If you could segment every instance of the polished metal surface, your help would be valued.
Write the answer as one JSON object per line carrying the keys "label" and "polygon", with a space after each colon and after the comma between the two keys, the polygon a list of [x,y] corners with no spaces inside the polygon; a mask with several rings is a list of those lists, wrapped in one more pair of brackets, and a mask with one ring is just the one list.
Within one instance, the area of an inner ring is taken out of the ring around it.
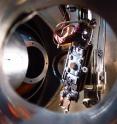
{"label": "polished metal surface", "polygon": [[61,23],[59,22],[63,20],[63,16],[61,14],[58,6],[53,6],[49,8],[47,8],[38,12],[38,15],[48,24],[50,28],[54,31],[54,29],[58,23]]}
{"label": "polished metal surface", "polygon": [[[25,43],[28,49],[28,47],[34,47],[38,49],[42,54],[44,58],[44,66],[41,73],[36,77],[34,78],[25,77],[24,82],[31,84],[38,83],[40,81],[46,76],[48,68],[49,61],[48,60],[48,56],[46,50],[42,47],[44,46],[40,46],[42,45],[35,41],[25,41]],[[38,59],[40,59],[40,58],[36,58],[38,62]]]}
{"label": "polished metal surface", "polygon": [[13,34],[9,40],[9,41],[4,47],[3,63],[3,69],[6,76],[8,76],[8,79],[11,84],[15,89],[19,87],[22,83],[23,82],[27,71],[28,65],[28,54],[27,49],[23,40],[19,35],[18,33],[13,33]]}
{"label": "polished metal surface", "polygon": [[[117,109],[116,105],[117,101],[117,82],[115,82],[115,84],[110,92],[107,97],[102,100],[98,105],[93,108],[83,112],[74,114],[69,114],[67,115],[55,113],[49,111],[33,105],[28,103],[18,96],[13,90],[9,84],[7,78],[4,74],[3,70],[2,69],[2,63],[0,63],[0,78],[1,78],[0,83],[0,109],[6,124],[14,123],[21,124],[33,124],[31,123],[38,124],[43,124],[47,123],[50,124],[54,123],[59,124],[89,124],[116,124],[117,122]],[[116,13],[117,11],[116,2],[111,0],[112,1],[102,0],[89,0],[91,1],[83,0],[78,0],[80,1],[74,0],[70,1],[66,0],[27,0],[29,1],[24,0],[20,0],[14,1],[10,0],[6,1],[2,0],[0,2],[1,11],[0,9],[0,28],[1,26],[0,35],[0,62],[1,62],[3,58],[2,56],[3,48],[3,44],[5,41],[5,37],[9,28],[11,25],[14,19],[21,13],[29,8],[29,10],[33,10],[38,8],[40,9],[45,8],[51,5],[56,5],[61,3],[64,4],[70,3],[72,4],[84,6],[94,10],[94,11],[98,13],[102,16],[110,23],[116,34],[117,36],[117,22]],[[116,42],[112,42],[109,44],[117,44],[117,40]],[[113,48],[115,45],[111,47]]]}

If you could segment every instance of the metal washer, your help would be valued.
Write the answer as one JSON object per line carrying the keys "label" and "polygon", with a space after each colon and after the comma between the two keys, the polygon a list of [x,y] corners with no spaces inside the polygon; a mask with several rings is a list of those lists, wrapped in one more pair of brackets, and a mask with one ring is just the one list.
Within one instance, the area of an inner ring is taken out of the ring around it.
{"label": "metal washer", "polygon": [[40,74],[36,77],[35,78],[31,78],[25,77],[24,82],[29,84],[33,84],[37,83],[43,79],[46,75],[48,68],[49,63],[48,58],[48,56],[46,50],[41,46],[42,45],[35,41],[25,41],[26,46],[29,47],[34,47],[38,49],[40,52],[41,50],[42,55],[43,53],[44,61],[44,67],[41,73],[42,74]]}

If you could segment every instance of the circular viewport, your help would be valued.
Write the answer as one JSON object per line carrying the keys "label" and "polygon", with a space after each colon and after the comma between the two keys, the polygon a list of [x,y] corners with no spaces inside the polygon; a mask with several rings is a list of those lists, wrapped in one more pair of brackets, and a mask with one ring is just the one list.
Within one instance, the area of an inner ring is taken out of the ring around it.
{"label": "circular viewport", "polygon": [[[60,87],[54,96],[48,104],[47,107],[50,110],[58,112],[79,112],[90,108],[98,104],[107,94],[110,90],[113,85],[113,83],[116,79],[117,67],[117,57],[116,50],[117,46],[116,42],[117,38],[109,25],[104,19],[95,13],[90,10],[83,8],[77,8],[76,6],[68,5],[61,5],[57,7],[53,7],[43,11],[51,11],[47,16],[53,15],[54,19],[53,20],[57,21],[57,25],[54,25],[53,32],[54,41],[53,41],[56,45],[62,52],[55,56],[53,63],[53,72],[57,78],[60,82],[61,86]],[[56,8],[56,12],[60,14],[60,18],[58,20],[58,15],[53,13],[52,13]],[[71,63],[77,66],[77,69],[71,68]],[[63,12],[66,16],[64,21],[62,20],[63,16]],[[82,36],[86,35],[85,40]],[[85,71],[82,70],[85,68]],[[74,26],[74,31],[73,29]],[[84,33],[85,30],[85,35]]]}

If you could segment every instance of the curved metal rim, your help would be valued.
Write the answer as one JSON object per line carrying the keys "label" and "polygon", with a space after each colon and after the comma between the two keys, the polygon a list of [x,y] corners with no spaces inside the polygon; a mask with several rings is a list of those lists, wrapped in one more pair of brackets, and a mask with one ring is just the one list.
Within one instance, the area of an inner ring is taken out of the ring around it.
{"label": "curved metal rim", "polygon": [[[28,103],[19,97],[17,95],[13,90],[9,84],[7,79],[4,75],[2,68],[0,68],[0,70],[1,74],[0,74],[2,82],[0,84],[0,98],[1,100],[0,105],[1,109],[6,116],[9,117],[10,120],[15,122],[16,123],[25,124],[29,124],[33,123],[38,124],[38,123],[43,124],[47,123],[49,124],[54,123],[59,124],[63,124],[67,123],[69,124],[73,123],[88,124],[102,124],[100,123],[109,124],[116,124],[117,122],[117,109],[116,105],[117,101],[117,83],[114,85],[112,90],[106,98],[95,107],[87,111],[75,114],[70,114],[63,116],[63,114],[59,114],[50,112],[46,110],[35,106]],[[4,41],[6,35],[8,30],[15,18],[25,10],[27,10],[25,8],[29,7],[29,10],[33,10],[39,8],[39,9],[43,9],[50,6],[60,4],[74,4],[84,6],[94,10],[101,15],[110,22],[110,24],[115,31],[117,35],[117,18],[115,18],[117,9],[116,5],[114,1],[110,1],[104,0],[103,1],[99,0],[89,0],[91,1],[83,0],[79,0],[79,4],[77,0],[68,1],[66,0],[37,0],[27,0],[29,1],[23,0],[13,1],[11,0],[7,1],[1,0],[0,2],[2,7],[3,7],[0,12],[1,16],[0,17],[0,24],[1,28],[0,33],[1,34],[0,41],[0,53],[1,57],[0,61],[2,61],[2,48]],[[8,104],[10,104],[14,109],[18,115],[19,118],[14,117],[12,113],[9,112]],[[27,116],[21,113],[25,111],[28,114],[28,119]],[[2,67],[1,63],[0,66]],[[112,9],[107,9],[110,8]],[[23,121],[18,121],[21,120]]]}
{"label": "curved metal rim", "polygon": [[24,82],[25,82],[29,84],[33,84],[37,83],[43,79],[46,75],[48,68],[49,61],[48,60],[48,56],[46,51],[38,42],[34,41],[25,41],[26,46],[29,47],[34,47],[38,49],[40,52],[41,50],[42,55],[43,53],[44,61],[44,67],[41,73],[42,74],[40,74],[36,77],[35,78],[31,78],[25,77]]}
{"label": "curved metal rim", "polygon": [[52,65],[53,71],[55,76],[60,80],[61,76],[60,72],[58,68],[59,63],[62,57],[65,57],[63,56],[67,55],[67,51],[61,51],[58,55],[54,57]]}

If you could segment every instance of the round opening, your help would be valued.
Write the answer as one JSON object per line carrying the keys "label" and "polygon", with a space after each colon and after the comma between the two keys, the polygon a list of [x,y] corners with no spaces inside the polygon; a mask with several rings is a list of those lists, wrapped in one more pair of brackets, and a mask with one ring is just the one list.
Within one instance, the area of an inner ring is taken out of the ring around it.
{"label": "round opening", "polygon": [[[102,21],[97,19],[98,21],[96,22],[101,22],[99,25],[99,29],[95,34],[101,43],[104,43],[101,41],[107,41],[105,45],[104,44],[104,49],[110,52],[110,54],[107,53],[109,52],[100,55],[98,52],[103,45],[98,42],[97,43],[99,44],[93,43],[97,45],[93,48],[95,48],[99,47],[99,49],[94,49],[93,54],[92,52],[91,57],[94,57],[94,61],[95,59],[97,64],[98,65],[90,63],[89,66],[89,71],[88,76],[92,79],[95,84],[96,81],[96,87],[94,88],[99,90],[99,91],[103,89],[104,92],[104,90],[100,84],[103,84],[104,79],[107,79],[105,83],[107,87],[106,86],[106,90],[110,88],[113,84],[111,83],[114,82],[116,77],[117,69],[116,62],[117,54],[115,54],[116,49],[114,49],[113,43],[115,46],[115,48],[117,48],[116,44],[117,44],[115,39],[112,44],[112,35],[111,33],[110,43],[108,43],[109,41],[109,35],[112,30],[108,28],[108,24]],[[87,121],[90,123],[102,123],[102,121],[104,121],[103,123],[111,123],[115,122],[116,124],[116,104],[117,96],[114,94],[116,89],[113,88],[113,92],[107,97],[107,104],[104,103],[104,100],[100,105],[95,108],[90,110],[90,111],[83,112],[80,114],[65,116],[58,114],[51,114],[50,112],[49,118],[49,122],[53,121],[54,122],[58,118],[61,120],[57,123],[61,122],[66,123],[63,121],[67,118],[69,118],[67,121],[72,123],[76,122],[87,123]],[[32,112],[32,109],[28,103],[26,106],[25,102],[21,101],[21,99],[17,99],[17,95],[12,93],[14,93],[15,92],[11,92],[10,88],[7,88],[7,84],[6,87],[7,91],[3,90],[5,87],[5,83],[1,90],[1,108],[7,117],[17,117],[16,121],[23,118],[23,119],[27,118],[31,117],[30,112]],[[95,94],[95,90],[91,90],[93,89],[91,83],[93,83],[89,80],[90,83],[86,83],[86,79],[85,82],[86,85],[83,90],[88,90],[88,95],[86,91],[83,96],[81,94],[83,93],[77,94],[81,96],[78,98],[84,98],[85,94],[85,100],[83,102],[85,106],[89,106],[89,103],[95,104],[100,98],[100,92],[97,92],[96,96],[93,94]],[[56,100],[56,96],[55,96],[53,102],[51,99],[52,103],[46,107],[52,110],[52,108],[55,108],[55,111],[59,111],[61,109],[57,109],[58,103],[60,103]],[[81,107],[79,103],[75,106],[73,101],[72,107],[71,105],[70,112],[74,107],[75,111],[78,111],[84,110],[86,109],[82,107],[82,101],[81,103]],[[42,121],[40,122],[44,122],[43,120],[46,115],[48,117],[49,112],[47,111],[43,111],[42,109],[43,114],[41,119]],[[93,65],[94,67],[95,65],[99,67],[93,68],[93,70],[97,70],[95,71],[98,72],[91,76],[90,73],[92,69]],[[66,103],[65,106],[69,106],[71,102],[68,95],[66,100],[65,98]],[[57,93],[56,95],[60,97],[61,105],[63,101],[63,96],[61,92],[59,92],[59,96]],[[70,12],[74,12],[77,8],[73,9],[70,5],[69,10],[67,5],[67,8]],[[93,5],[99,7],[97,3],[93,1],[91,5],[89,2],[90,6]],[[82,14],[82,19],[86,19],[87,17],[86,15]],[[102,36],[100,39],[100,37],[102,34],[106,40],[102,40]],[[40,121],[37,114],[37,120],[35,121],[39,122]],[[105,68],[104,69],[103,66],[99,63],[104,63]],[[92,41],[91,40],[88,44],[92,45]],[[97,78],[99,81],[98,86],[96,80]],[[102,59],[102,55],[103,55],[104,62],[100,59]],[[57,19],[59,17],[57,13],[56,15]],[[83,49],[86,48],[87,50],[87,46],[84,46]],[[88,63],[83,62],[83,66],[84,65]],[[103,70],[107,73],[102,73],[103,68]],[[93,97],[94,101],[90,101]],[[28,113],[28,117],[27,116],[27,115],[23,112]],[[106,26],[106,29],[101,27]],[[39,110],[33,109],[37,112]],[[108,1],[106,7],[108,7]],[[108,11],[111,13],[111,9]],[[51,11],[55,13],[57,11]],[[84,55],[86,55],[86,52],[84,52]],[[74,60],[74,56],[72,60],[73,62]],[[73,84],[73,80],[69,80],[72,82]],[[5,98],[4,95],[8,95]],[[80,99],[77,102],[80,103]],[[9,106],[9,112],[7,111]],[[20,5],[24,3],[19,3]],[[100,75],[95,75],[98,73]],[[20,116],[15,116],[19,114]],[[100,10],[101,12],[101,7],[100,6]],[[82,9],[85,10],[87,13],[86,9]],[[102,9],[102,10],[106,10],[107,9]],[[15,99],[16,100],[18,101],[16,103]],[[14,7],[15,9],[15,5],[14,3]],[[112,7],[111,5],[110,3],[110,7]],[[109,16],[110,14],[108,14],[108,18]],[[98,33],[102,31],[102,33],[100,33]],[[103,34],[105,31],[106,33],[104,34]],[[95,41],[97,41],[94,37]],[[70,51],[71,53],[74,51]],[[86,61],[88,61],[87,59],[86,57]],[[108,79],[110,79],[110,83],[109,81]],[[40,95],[44,95],[44,93]],[[87,98],[87,96],[89,97],[91,98]],[[66,19],[69,19],[69,15],[68,18]],[[77,42],[76,44],[73,45],[77,45]],[[77,55],[77,52],[76,54],[73,55]],[[11,121],[14,120],[13,118]],[[9,8],[6,9],[9,10]],[[20,10],[20,9],[21,8],[17,9]],[[109,34],[107,32],[109,31]],[[67,87],[64,88],[67,89]],[[4,94],[2,94],[3,91]],[[13,106],[17,105],[16,106],[16,107]],[[67,110],[64,111],[67,112]],[[93,121],[97,120],[96,121],[96,122]],[[104,5],[103,3],[102,6]],[[11,12],[13,11],[8,11]],[[64,16],[65,18],[65,13]],[[6,17],[8,16],[3,16]],[[65,74],[64,77],[66,76]],[[51,82],[53,81],[52,79]],[[111,98],[108,97],[110,96]]]}
{"label": "round opening", "polygon": [[[117,56],[115,52],[115,47],[111,43],[112,37],[114,40],[116,39],[110,27],[105,20],[98,15],[93,12],[89,10],[83,9],[77,8],[72,11],[72,7],[65,10],[65,6],[63,11],[70,15],[69,18],[73,18],[69,22],[72,28],[78,25],[81,20],[87,21],[88,16],[88,12],[90,11],[88,22],[86,23],[82,23],[80,29],[79,27],[75,28],[80,32],[79,35],[75,34],[71,34],[69,29],[67,33],[62,33],[64,34],[66,39],[62,39],[58,34],[58,39],[53,40],[60,40],[65,43],[57,45],[58,42],[53,42],[49,47],[50,43],[45,41],[44,46],[46,50],[50,49],[48,53],[50,54],[48,59],[54,59],[50,63],[49,71],[48,72],[52,74],[48,76],[46,73],[42,74],[46,64],[48,67],[48,60],[45,59],[47,54],[41,43],[36,41],[33,38],[26,34],[25,37],[25,42],[27,47],[29,58],[29,64],[26,76],[27,79],[24,82],[32,84],[39,82],[42,78],[47,76],[46,82],[48,86],[49,91],[57,85],[54,82],[52,87],[50,81],[55,82],[59,82],[60,87],[58,89],[56,93],[52,98],[47,106],[49,110],[60,112],[64,112],[63,108],[59,106],[61,101],[61,92],[64,87],[66,89],[64,82],[64,78],[68,75],[67,80],[72,82],[71,84],[72,90],[76,89],[80,91],[77,94],[75,102],[71,100],[70,112],[76,112],[80,111],[85,110],[99,103],[110,90],[110,87],[112,87],[112,82],[114,82],[116,77],[116,60]],[[52,26],[53,32],[56,32],[56,25],[51,24],[46,17],[51,18],[51,14],[53,16],[53,20],[58,24],[62,22],[63,16],[60,11],[61,5],[56,8],[56,11],[56,12],[60,14],[59,20],[57,14],[53,15],[52,11],[55,9],[54,7],[48,9],[41,13],[41,17],[45,20]],[[45,101],[49,95],[50,92],[47,92],[45,87],[46,91],[41,90],[43,94],[39,96]],[[65,29],[70,26],[66,23],[66,27],[60,26],[64,29],[59,29],[59,33]],[[95,18],[96,23],[90,23],[91,18]],[[54,54],[52,53],[53,49],[60,52]],[[69,98],[65,96],[66,103],[69,103],[68,99]],[[50,34],[51,37],[55,36],[55,34]],[[69,78],[72,74],[72,79],[69,80]],[[43,16],[44,12],[48,15]],[[83,10],[83,15],[81,14],[81,10]],[[87,23],[90,25],[90,27],[87,27]],[[68,33],[71,36],[66,37]],[[53,71],[54,72],[50,71],[52,66]],[[76,82],[73,80],[80,79]],[[51,11],[47,14],[46,11]],[[93,26],[93,32],[91,29]],[[84,39],[84,34],[86,36]],[[48,34],[44,35],[47,36]],[[77,83],[77,87],[76,84],[74,84]],[[96,24],[94,25],[91,24]],[[55,47],[56,44],[56,49]]]}
{"label": "round opening", "polygon": [[[115,53],[116,49],[116,45],[112,42],[112,38],[114,39],[113,42],[117,41],[113,32],[110,27],[105,20],[98,15],[93,12],[90,13],[92,13],[92,17],[95,17],[97,23],[94,30],[90,32],[91,27],[87,27],[89,28],[88,37],[82,38],[82,32],[79,33],[78,37],[74,37],[78,35],[76,33],[72,38],[72,33],[67,32],[67,33],[64,33],[66,39],[61,39],[64,38],[58,35],[58,37],[57,35],[58,40],[66,42],[64,44],[60,44],[55,48],[61,47],[61,51],[65,50],[67,46],[67,54],[63,56],[60,56],[58,60],[55,62],[57,69],[57,70],[61,76],[59,78],[59,83],[61,84],[60,88],[53,98],[51,99],[49,104],[47,106],[48,109],[59,112],[66,112],[62,109],[68,106],[70,106],[69,110],[71,111],[69,112],[76,112],[84,110],[95,105],[99,103],[104,96],[110,91],[110,87],[112,87],[112,82],[114,82],[116,78],[117,67],[116,62],[117,54]],[[29,65],[28,69],[27,74],[26,76],[30,78],[34,78],[39,74],[41,73],[44,67],[43,63],[47,64],[49,63],[45,62],[44,57],[42,51],[45,51],[43,50],[41,51],[34,47],[35,43],[31,43],[32,47],[28,46],[29,60]],[[69,98],[70,95],[73,95],[68,93],[64,94],[65,98],[64,99],[63,96],[61,92],[64,87],[65,91],[68,87],[67,88],[65,83],[66,83],[65,79],[61,78],[66,78],[71,83],[68,83],[72,89],[72,90],[70,88],[70,92],[79,88],[78,86],[77,88],[75,83],[79,84],[83,84],[83,86],[82,90],[77,93],[77,92],[74,93],[78,96],[76,96],[77,99],[73,101],[74,97]],[[75,13],[73,15],[73,20],[68,22],[75,25],[73,26],[77,26],[78,20],[80,15],[78,15],[78,11],[74,13],[74,11],[75,11],[79,8],[70,11],[71,7],[65,11],[70,14]],[[83,31],[87,25],[87,24],[91,26],[88,21],[86,24],[80,25],[83,26],[77,29],[84,28],[80,31]],[[65,106],[60,107],[63,101],[63,98],[65,101]],[[80,17],[86,21],[87,16]],[[83,69],[85,73],[86,74],[82,74],[80,69]],[[88,45],[92,46],[92,49],[88,49]],[[56,21],[58,16],[58,15],[56,13],[55,18]],[[73,82],[77,79],[81,79],[77,82]],[[57,23],[61,23],[61,18]],[[68,33],[71,37],[66,37]],[[33,81],[32,79],[28,80],[32,83]],[[70,76],[74,78],[69,80]],[[58,32],[63,31],[61,28]],[[55,26],[53,30],[57,30]],[[84,32],[85,36],[88,32]],[[84,41],[82,45],[82,40],[86,40]],[[71,41],[75,43],[71,44]],[[49,44],[47,41],[45,44]],[[39,57],[40,61],[37,61]],[[68,66],[70,68],[64,68]],[[51,83],[47,84],[51,86]],[[54,85],[50,88],[50,89],[54,87]],[[58,11],[60,11],[59,8],[58,6]],[[45,95],[42,90],[43,94],[43,96]],[[69,77],[66,77],[67,74]],[[47,94],[46,94],[47,97],[49,95]],[[52,8],[53,10],[56,8]],[[87,40],[89,41],[87,44]],[[61,42],[57,42],[55,43],[59,43]],[[37,63],[41,63],[40,65]],[[35,73],[35,71],[37,72],[39,73]],[[71,103],[71,107],[70,105],[69,103]],[[87,12],[86,8],[85,11]],[[77,16],[77,18],[75,17],[74,16]],[[70,56],[68,55],[73,54]],[[36,68],[39,67],[39,69]],[[115,46],[112,45],[114,44]],[[86,67],[84,68],[81,67]],[[45,101],[44,97],[43,98]]]}

